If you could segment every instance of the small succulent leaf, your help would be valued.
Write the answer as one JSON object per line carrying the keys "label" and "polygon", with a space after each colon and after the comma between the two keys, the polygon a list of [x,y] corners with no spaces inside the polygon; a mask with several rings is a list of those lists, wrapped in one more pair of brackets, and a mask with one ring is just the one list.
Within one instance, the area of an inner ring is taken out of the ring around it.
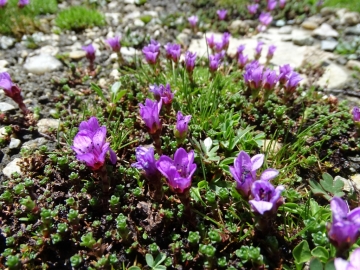
{"label": "small succulent leaf", "polygon": [[315,195],[322,195],[327,193],[323,190],[323,188],[319,183],[314,180],[310,180],[310,187],[312,191]]}
{"label": "small succulent leaf", "polygon": [[154,267],[154,260],[152,255],[150,254],[146,254],[145,256],[146,262],[149,267]]}
{"label": "small succulent leaf", "polygon": [[325,264],[325,270],[335,270],[334,260],[331,260],[329,261]]}
{"label": "small succulent leaf", "polygon": [[119,90],[121,86],[121,82],[115,82],[111,87],[111,91],[113,94],[117,94],[117,93]]}
{"label": "small succulent leaf", "polygon": [[310,260],[311,256],[311,254],[308,242],[305,240],[303,240],[295,247],[292,253],[295,260],[296,264],[299,264],[304,263]]}
{"label": "small succulent leaf", "polygon": [[127,269],[129,270],[140,270],[142,269],[137,266],[132,266]]}
{"label": "small succulent leaf", "polygon": [[155,266],[159,266],[166,258],[167,257],[165,253],[159,253],[155,259]]}
{"label": "small succulent leaf", "polygon": [[166,270],[166,266],[162,265],[157,265],[159,266],[156,266],[152,269],[157,270]]}
{"label": "small succulent leaf", "polygon": [[219,146],[215,146],[208,152],[208,156],[212,156],[217,154],[216,153],[219,148]]}
{"label": "small succulent leaf", "polygon": [[324,263],[328,261],[329,257],[329,253],[328,250],[321,246],[316,246],[311,252],[312,256],[317,257],[320,261]]}
{"label": "small succulent leaf", "polygon": [[325,173],[322,174],[322,177],[326,182],[331,183],[333,182],[333,178],[330,174],[325,172]]}
{"label": "small succulent leaf", "polygon": [[213,144],[213,142],[211,138],[209,137],[207,137],[203,142],[204,148],[204,152],[207,152],[205,153],[209,152],[209,151],[211,148]]}
{"label": "small succulent leaf", "polygon": [[230,145],[229,141],[220,141],[220,144],[223,148],[228,149],[229,149],[229,145]]}
{"label": "small succulent leaf", "polygon": [[313,258],[310,262],[309,267],[310,270],[321,270],[323,269],[323,265],[321,261],[317,258]]}

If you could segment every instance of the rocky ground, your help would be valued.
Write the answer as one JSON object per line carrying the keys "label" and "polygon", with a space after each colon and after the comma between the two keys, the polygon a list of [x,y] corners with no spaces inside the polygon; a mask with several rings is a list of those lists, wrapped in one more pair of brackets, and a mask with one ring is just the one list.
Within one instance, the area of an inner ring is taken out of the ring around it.
{"label": "rocky ground", "polygon": [[[187,17],[196,12],[191,2],[150,1],[138,7],[133,0],[124,1],[114,1],[100,6],[100,10],[105,14],[108,25],[102,28],[87,29],[80,33],[64,31],[59,34],[37,32],[30,36],[24,36],[20,41],[8,36],[1,36],[0,41],[0,72],[7,71],[13,76],[14,81],[21,86],[26,103],[32,110],[37,107],[41,110],[39,125],[39,133],[46,133],[49,128],[57,128],[60,121],[52,118],[56,113],[55,106],[57,98],[60,94],[58,87],[52,83],[52,79],[62,78],[67,73],[69,62],[79,62],[86,65],[85,53],[80,48],[85,44],[93,43],[98,48],[96,63],[104,68],[96,78],[100,86],[107,87],[119,78],[118,66],[115,55],[105,49],[104,39],[120,33],[130,46],[122,46],[121,53],[125,57],[141,56],[141,50],[146,38],[156,39],[163,44],[177,40],[186,48],[203,56],[207,54],[204,32],[193,34],[187,23]],[[246,53],[251,54],[258,40],[278,46],[272,62],[275,66],[289,63],[293,66],[308,73],[308,78],[302,82],[317,85],[319,90],[347,99],[353,104],[358,104],[360,96],[359,83],[360,54],[341,55],[334,53],[336,46],[342,41],[353,42],[360,33],[360,14],[341,9],[337,10],[325,7],[316,15],[302,20],[278,20],[264,33],[253,35],[252,31],[257,21],[236,19],[228,22],[228,29],[232,34],[228,55],[234,55],[239,44],[246,44]],[[36,146],[34,135],[25,135],[21,138],[12,138],[9,145],[1,150],[1,169],[5,168],[11,160],[19,156],[20,149],[28,146]],[[0,111],[12,114],[17,110],[15,104],[0,91]],[[60,9],[80,3],[78,0],[59,4]],[[53,25],[54,16],[47,16],[43,19],[50,24],[49,29],[56,29]],[[145,15],[149,15],[153,18],[146,24],[140,19]],[[2,172],[9,176],[14,169],[7,168]],[[86,84],[76,86],[82,91],[90,86]],[[175,22],[167,23],[168,18],[174,17],[177,13]],[[47,139],[40,136],[42,144],[47,143]],[[307,67],[316,72],[309,72]],[[265,56],[261,61],[265,62]]]}

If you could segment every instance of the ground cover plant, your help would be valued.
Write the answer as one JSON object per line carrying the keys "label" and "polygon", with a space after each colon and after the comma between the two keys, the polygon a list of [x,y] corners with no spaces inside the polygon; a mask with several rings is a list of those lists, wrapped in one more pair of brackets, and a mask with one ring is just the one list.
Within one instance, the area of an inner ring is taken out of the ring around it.
{"label": "ground cover plant", "polygon": [[[240,45],[234,58],[226,54],[231,34],[225,31],[220,39],[207,35],[208,56],[200,57],[175,42],[162,44],[153,39],[147,39],[140,55],[130,59],[121,54],[122,41],[120,35],[105,39],[107,48],[118,55],[120,79],[105,88],[95,81],[101,70],[96,61],[96,48],[91,44],[83,44],[87,62],[69,63],[65,77],[53,79],[53,86],[62,93],[56,99],[56,111],[52,114],[62,122],[58,129],[43,135],[54,143],[52,147],[40,146],[36,151],[22,151],[22,174],[16,173],[1,182],[0,190],[1,224],[0,267],[11,269],[279,269],[302,269],[307,262],[310,269],[350,269],[358,265],[360,226],[359,192],[351,186],[345,189],[342,177],[348,177],[355,169],[349,165],[347,157],[356,157],[360,152],[360,108],[352,107],[332,96],[324,97],[311,85],[300,85],[303,74],[289,65],[273,67],[271,60],[276,51],[276,45],[267,46],[260,41],[249,56],[244,53],[244,45]],[[6,95],[17,103],[22,114],[0,114],[0,121],[6,128],[5,145],[12,135],[23,132],[36,133],[35,124],[41,112],[28,110],[21,94],[22,86],[15,83],[12,74],[1,72],[0,85]],[[255,31],[265,31],[272,19],[271,14],[264,12]],[[195,33],[201,21],[197,15],[190,15],[187,22]],[[219,9],[216,20],[223,21],[228,16],[225,9]],[[258,60],[265,53],[267,62],[261,65]]]}

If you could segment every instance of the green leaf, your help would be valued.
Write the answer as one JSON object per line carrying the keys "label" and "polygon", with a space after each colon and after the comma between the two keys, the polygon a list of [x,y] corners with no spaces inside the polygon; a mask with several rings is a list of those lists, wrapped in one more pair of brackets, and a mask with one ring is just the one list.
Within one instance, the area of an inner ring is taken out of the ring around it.
{"label": "green leaf", "polygon": [[121,82],[116,82],[112,85],[111,90],[111,92],[116,95],[118,92],[121,86]]}
{"label": "green leaf", "polygon": [[153,266],[154,268],[154,260],[152,255],[150,254],[146,254],[145,257],[147,265],[152,268]]}
{"label": "green leaf", "polygon": [[152,269],[155,270],[166,270],[166,266],[162,265],[157,265],[159,266],[156,266]]}
{"label": "green leaf", "polygon": [[330,260],[332,261],[328,261],[325,265],[325,270],[336,270],[335,266],[334,265],[334,260]]}
{"label": "green leaf", "polygon": [[142,269],[137,266],[132,266],[127,269],[129,270],[140,270]]}
{"label": "green leaf", "polygon": [[315,247],[311,252],[312,256],[319,258],[323,263],[327,262],[329,258],[329,254],[328,250],[321,246],[317,246],[319,247]]}
{"label": "green leaf", "polygon": [[311,261],[309,266],[310,270],[321,270],[323,269],[323,265],[318,258],[313,258]]}
{"label": "green leaf", "polygon": [[160,265],[166,258],[167,257],[165,253],[159,253],[155,260],[155,266],[160,266]]}
{"label": "green leaf", "polygon": [[120,90],[122,91],[118,92],[114,100],[113,99],[113,103],[117,103],[126,93],[128,91],[124,90]]}
{"label": "green leaf", "polygon": [[296,264],[299,264],[304,263],[310,260],[311,256],[311,254],[308,243],[306,240],[304,240],[298,244],[294,249],[293,252],[293,256],[295,259]]}
{"label": "green leaf", "polygon": [[91,89],[96,92],[98,96],[102,99],[103,99],[103,101],[107,102],[107,101],[104,95],[102,90],[97,84],[93,83],[91,83]]}

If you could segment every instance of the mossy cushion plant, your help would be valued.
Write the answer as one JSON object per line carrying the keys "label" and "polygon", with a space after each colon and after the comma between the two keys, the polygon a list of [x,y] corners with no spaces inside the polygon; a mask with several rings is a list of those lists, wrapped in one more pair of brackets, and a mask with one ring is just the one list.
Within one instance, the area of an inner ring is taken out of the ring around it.
{"label": "mossy cushion plant", "polygon": [[36,31],[41,30],[41,26],[36,17],[39,15],[56,13],[57,9],[57,0],[33,0],[28,3],[30,4],[23,6],[25,7],[20,8],[18,4],[18,0],[9,0],[5,6],[0,9],[0,33],[5,35],[9,35],[20,36],[24,34],[30,34]]}
{"label": "mossy cushion plant", "polygon": [[78,31],[83,30],[87,28],[97,26],[101,26],[105,25],[105,19],[103,15],[97,11],[85,7],[79,6],[74,6],[59,12],[55,22],[58,27],[65,30],[73,30]]}

